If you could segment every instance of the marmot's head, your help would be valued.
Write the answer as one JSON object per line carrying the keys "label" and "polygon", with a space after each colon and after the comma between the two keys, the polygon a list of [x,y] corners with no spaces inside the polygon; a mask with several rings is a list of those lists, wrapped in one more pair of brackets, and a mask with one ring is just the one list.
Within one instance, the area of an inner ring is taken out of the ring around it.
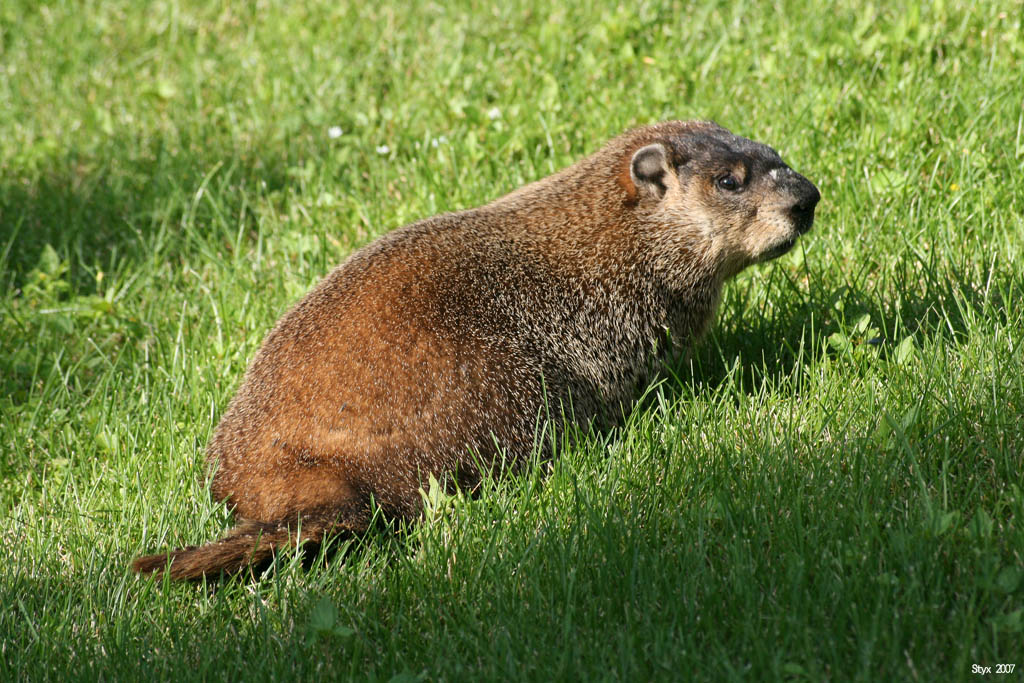
{"label": "marmot's head", "polygon": [[812,183],[788,167],[771,147],[733,134],[716,124],[700,122],[655,127],[666,134],[634,151],[629,164],[630,179],[635,188],[635,199],[656,228],[660,257],[683,267],[695,257],[711,262],[724,277],[732,276],[748,265],[773,259],[791,250],[797,238],[811,228],[820,193]]}

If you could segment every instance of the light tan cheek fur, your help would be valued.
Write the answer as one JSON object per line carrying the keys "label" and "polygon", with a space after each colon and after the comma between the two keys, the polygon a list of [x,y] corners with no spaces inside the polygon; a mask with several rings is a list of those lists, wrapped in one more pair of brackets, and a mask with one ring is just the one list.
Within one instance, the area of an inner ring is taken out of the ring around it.
{"label": "light tan cheek fur", "polygon": [[688,273],[698,274],[706,272],[707,268],[718,261],[719,254],[726,245],[717,245],[714,238],[715,230],[713,217],[699,200],[698,193],[680,183],[676,176],[668,176],[666,193],[661,202],[651,211],[649,223],[658,246],[654,251],[658,268],[663,272],[670,273],[684,281],[689,280]]}
{"label": "light tan cheek fur", "polygon": [[659,221],[672,226],[673,236],[672,241],[686,249],[688,255],[700,254],[703,263],[715,265],[724,280],[736,274],[748,266],[757,262],[767,253],[785,241],[796,237],[792,220],[788,214],[788,204],[778,202],[768,205],[762,204],[766,193],[757,199],[758,210],[751,220],[740,213],[730,216],[723,216],[721,210],[711,206],[706,189],[695,182],[686,187],[674,178],[657,213]]}
{"label": "light tan cheek fur", "polygon": [[762,236],[757,234],[757,228],[740,217],[723,217],[720,211],[710,206],[706,192],[698,183],[683,184],[673,177],[662,203],[652,214],[653,222],[661,225],[664,232],[663,242],[671,244],[674,248],[658,250],[664,258],[686,259],[673,263],[674,270],[699,270],[703,273],[710,266],[722,275],[721,280],[727,279],[755,261],[755,254],[759,253]]}
{"label": "light tan cheek fur", "polygon": [[767,203],[768,197],[770,193],[766,191],[758,199],[758,211],[756,219],[749,224],[746,229],[746,238],[748,249],[753,262],[759,261],[765,254],[787,240],[795,239],[798,235],[795,229],[794,222],[790,214],[790,209],[795,198]]}

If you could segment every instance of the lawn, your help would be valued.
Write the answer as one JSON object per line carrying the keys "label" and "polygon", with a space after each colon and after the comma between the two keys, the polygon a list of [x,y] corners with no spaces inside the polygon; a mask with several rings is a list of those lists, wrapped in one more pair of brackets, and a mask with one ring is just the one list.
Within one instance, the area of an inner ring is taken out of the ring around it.
{"label": "lawn", "polygon": [[[404,3],[3,0],[0,17],[0,680],[92,679],[643,680],[974,680],[973,666],[993,667],[989,680],[1021,680],[1024,648],[1024,2],[851,3],[605,2]],[[665,369],[622,428],[566,447],[556,462],[489,485],[479,497],[434,495],[419,526],[379,530],[309,568],[287,555],[262,579],[179,586],[137,577],[127,567],[137,554],[214,539],[231,525],[229,510],[209,498],[203,448],[263,336],[286,309],[348,253],[396,227],[428,215],[478,205],[570,164],[627,127],[669,118],[704,118],[771,145],[822,190],[815,227],[789,256],[744,272],[727,286],[717,323],[688,359]],[[1016,664],[1013,674],[996,676],[997,664]]]}

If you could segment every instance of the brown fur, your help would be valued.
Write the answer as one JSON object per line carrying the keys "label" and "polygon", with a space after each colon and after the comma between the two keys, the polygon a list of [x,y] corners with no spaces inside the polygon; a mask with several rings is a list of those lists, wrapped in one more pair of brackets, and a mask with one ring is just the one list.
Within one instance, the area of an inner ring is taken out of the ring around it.
{"label": "brown fur", "polygon": [[[627,132],[579,163],[480,208],[430,218],[395,231],[352,255],[282,318],[266,338],[208,446],[214,496],[232,506],[240,523],[219,543],[136,559],[138,572],[168,571],[175,580],[236,571],[300,540],[321,540],[328,533],[365,531],[373,499],[390,518],[412,519],[421,514],[421,488],[429,476],[466,488],[475,487],[484,469],[496,473],[526,462],[547,412],[584,427],[596,420],[615,422],[647,379],[653,361],[668,350],[666,331],[673,345],[687,347],[702,334],[714,314],[723,281],[747,265],[783,253],[810,225],[818,195],[813,185],[787,168],[773,150],[705,122],[667,122]],[[732,175],[742,185],[738,191],[721,188],[724,175]]]}

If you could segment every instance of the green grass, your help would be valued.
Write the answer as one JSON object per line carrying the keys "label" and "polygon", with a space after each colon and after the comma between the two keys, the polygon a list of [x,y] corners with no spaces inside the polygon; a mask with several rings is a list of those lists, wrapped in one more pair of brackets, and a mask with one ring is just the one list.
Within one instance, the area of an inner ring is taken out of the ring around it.
{"label": "green grass", "polygon": [[[1024,5],[1021,1],[820,7],[817,3],[583,3],[573,10],[530,0],[379,7],[374,3],[4,1],[0,19],[0,679],[357,679],[972,680],[971,665],[1024,665],[1024,90]],[[422,524],[404,533],[379,532],[308,571],[286,558],[262,581],[186,587],[139,579],[126,569],[136,554],[213,539],[230,524],[227,510],[212,502],[203,480],[203,447],[263,335],[286,308],[353,249],[415,218],[482,203],[572,162],[627,127],[666,118],[708,118],[774,147],[823,191],[815,228],[793,254],[745,273],[729,284],[716,327],[688,362],[668,370],[622,429],[567,450],[555,464],[497,484],[476,499],[439,497]]]}

